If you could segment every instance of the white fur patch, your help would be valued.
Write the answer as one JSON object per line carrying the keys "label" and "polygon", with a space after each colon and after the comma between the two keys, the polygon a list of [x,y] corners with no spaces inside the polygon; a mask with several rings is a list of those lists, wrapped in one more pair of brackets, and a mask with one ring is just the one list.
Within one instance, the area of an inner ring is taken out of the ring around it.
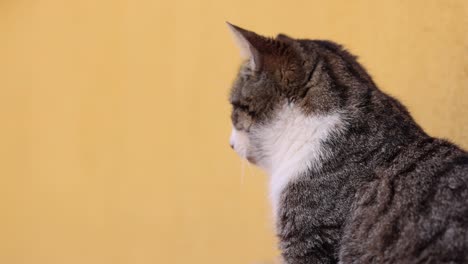
{"label": "white fur patch", "polygon": [[275,118],[270,124],[257,131],[255,136],[256,140],[261,140],[262,149],[266,158],[258,164],[270,174],[270,197],[273,208],[273,212],[275,216],[279,205],[281,193],[287,184],[303,173],[310,169],[315,170],[319,169],[323,161],[328,155],[327,150],[323,148],[323,142],[333,133],[338,133],[343,129],[344,125],[341,117],[339,113],[321,116],[305,116],[302,111],[293,105],[285,105],[278,113]]}
{"label": "white fur patch", "polygon": [[239,156],[243,157],[241,158],[246,158],[249,145],[249,139],[246,133],[242,131],[238,131],[237,129],[233,128],[232,129],[232,130],[230,138],[230,144]]}
{"label": "white fur patch", "polygon": [[233,127],[230,139],[230,144],[241,158],[253,157],[257,165],[266,171],[270,176],[269,184],[270,194],[270,198],[273,209],[273,214],[276,218],[282,192],[286,185],[308,170],[316,171],[320,168],[322,163],[329,155],[328,151],[323,146],[323,142],[328,139],[330,135],[337,134],[344,130],[345,124],[341,114],[337,113],[325,115],[313,115],[307,116],[297,107],[292,104],[286,104],[276,112],[273,119],[268,124],[254,125],[248,133],[234,129]]}

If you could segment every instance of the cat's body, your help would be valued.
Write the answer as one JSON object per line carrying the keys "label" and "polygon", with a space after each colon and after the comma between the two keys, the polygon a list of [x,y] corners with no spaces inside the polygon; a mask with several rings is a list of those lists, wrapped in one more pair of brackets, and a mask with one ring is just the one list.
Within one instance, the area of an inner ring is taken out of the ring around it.
{"label": "cat's body", "polygon": [[230,143],[240,155],[266,170],[270,176],[270,192],[280,245],[284,262],[289,264],[318,263],[468,263],[468,154],[451,143],[428,136],[413,120],[403,105],[378,89],[371,78],[352,56],[338,45],[325,41],[297,40],[281,35],[274,39],[268,39],[231,25],[232,30],[249,60],[242,68],[231,93],[233,132]]}

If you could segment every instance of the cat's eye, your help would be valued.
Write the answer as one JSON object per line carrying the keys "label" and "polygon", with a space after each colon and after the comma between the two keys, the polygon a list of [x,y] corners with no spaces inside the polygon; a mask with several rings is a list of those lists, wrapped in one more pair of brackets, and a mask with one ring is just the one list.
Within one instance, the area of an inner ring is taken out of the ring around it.
{"label": "cat's eye", "polygon": [[249,106],[236,101],[235,101],[231,102],[231,103],[234,108],[237,108],[247,113],[249,113]]}

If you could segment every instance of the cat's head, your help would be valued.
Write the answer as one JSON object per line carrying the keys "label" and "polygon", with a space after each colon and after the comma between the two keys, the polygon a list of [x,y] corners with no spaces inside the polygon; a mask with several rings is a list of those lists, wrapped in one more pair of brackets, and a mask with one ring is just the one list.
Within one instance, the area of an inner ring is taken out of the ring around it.
{"label": "cat's head", "polygon": [[268,170],[272,169],[275,165],[288,159],[296,159],[302,155],[322,155],[321,149],[315,149],[315,153],[302,153],[304,148],[318,148],[320,143],[332,132],[340,130],[344,123],[342,113],[346,111],[346,91],[332,80],[332,76],[325,74],[330,63],[339,70],[348,71],[346,64],[342,56],[334,56],[334,49],[340,49],[338,45],[329,42],[302,40],[297,40],[281,34],[274,38],[268,38],[233,25],[228,24],[245,60],[240,69],[231,91],[230,100],[232,107],[232,112],[231,116],[233,128],[230,140],[231,147],[242,157]]}

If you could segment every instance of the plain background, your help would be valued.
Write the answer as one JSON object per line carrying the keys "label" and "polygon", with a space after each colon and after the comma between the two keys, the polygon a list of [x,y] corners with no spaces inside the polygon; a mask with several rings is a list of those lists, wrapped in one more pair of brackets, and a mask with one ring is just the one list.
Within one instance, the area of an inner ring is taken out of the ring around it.
{"label": "plain background", "polygon": [[227,21],[269,36],[285,33],[295,37],[329,39],[342,43],[357,55],[383,90],[399,98],[407,105],[417,121],[432,135],[448,138],[468,148],[468,4],[467,0],[357,1],[263,1],[241,0],[232,1],[86,0],[1,0],[0,5],[0,263],[13,264],[226,263],[255,263],[272,260],[277,254],[266,190],[266,176],[256,168],[245,167],[227,144],[230,131],[228,91],[241,59],[224,22]]}

